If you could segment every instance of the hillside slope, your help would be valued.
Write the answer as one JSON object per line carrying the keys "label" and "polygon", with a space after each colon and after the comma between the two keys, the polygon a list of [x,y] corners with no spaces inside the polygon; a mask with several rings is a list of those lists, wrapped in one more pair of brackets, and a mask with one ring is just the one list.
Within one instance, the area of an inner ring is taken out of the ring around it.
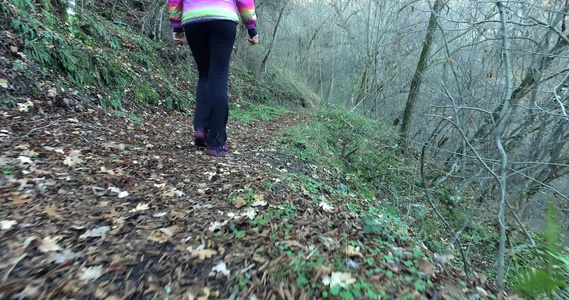
{"label": "hillside slope", "polygon": [[[126,19],[107,19],[93,11],[83,13],[70,22],[59,1],[36,3],[26,0],[2,1],[0,41],[0,141],[2,174],[0,178],[0,258],[0,298],[17,299],[299,299],[339,298],[346,299],[406,299],[489,298],[497,289],[481,276],[465,277],[454,266],[456,262],[452,255],[432,254],[407,224],[384,209],[381,201],[370,196],[370,191],[351,183],[338,171],[303,157],[318,154],[310,151],[310,145],[290,132],[301,132],[319,118],[333,125],[339,114],[327,112],[304,115],[273,106],[278,103],[294,109],[315,101],[298,82],[263,82],[238,66],[233,66],[230,87],[232,103],[229,147],[233,150],[230,156],[213,159],[192,144],[191,122],[194,74],[188,49],[169,47],[137,34]],[[349,159],[351,149],[341,148],[342,140],[337,140],[338,148],[328,150]]]}

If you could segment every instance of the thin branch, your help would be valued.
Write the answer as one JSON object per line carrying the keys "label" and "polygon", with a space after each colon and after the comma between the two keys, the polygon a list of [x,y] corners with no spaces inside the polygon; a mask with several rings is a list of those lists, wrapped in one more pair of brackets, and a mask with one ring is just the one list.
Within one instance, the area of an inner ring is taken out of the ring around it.
{"label": "thin branch", "polygon": [[[426,183],[424,171],[425,162],[424,161],[427,143],[425,143],[422,148],[421,153],[420,162],[421,166],[420,170],[422,185],[424,191],[427,199],[433,209],[437,215],[449,232],[453,232],[453,229],[440,212],[434,203],[431,197]],[[467,259],[462,246],[462,243],[459,236],[455,234],[455,239],[458,245],[459,250],[462,258],[464,271],[467,277],[470,277],[469,273],[469,269]]]}
{"label": "thin branch", "polygon": [[501,108],[500,115],[495,131],[495,142],[501,157],[501,163],[499,183],[500,185],[500,209],[498,214],[498,218],[500,226],[500,230],[498,263],[498,267],[496,280],[500,291],[499,300],[503,294],[504,288],[505,267],[506,235],[505,213],[507,201],[506,189],[507,179],[507,170],[508,156],[502,144],[501,136],[503,133],[510,106],[510,100],[513,93],[512,74],[512,70],[509,49],[508,32],[505,8],[502,2],[498,1],[496,4],[498,8],[502,25],[502,35],[503,39],[502,46],[502,54],[504,59],[506,72],[506,91],[503,104]]}

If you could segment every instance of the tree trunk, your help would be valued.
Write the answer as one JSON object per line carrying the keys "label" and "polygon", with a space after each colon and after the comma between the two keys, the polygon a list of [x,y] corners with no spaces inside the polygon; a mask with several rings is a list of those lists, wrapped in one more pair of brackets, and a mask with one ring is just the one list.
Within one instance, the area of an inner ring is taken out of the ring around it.
{"label": "tree trunk", "polygon": [[400,139],[400,144],[403,150],[409,148],[409,140],[410,130],[412,123],[412,116],[414,111],[414,107],[417,101],[419,92],[423,79],[423,73],[427,66],[427,59],[437,26],[437,17],[443,7],[442,0],[435,0],[434,7],[433,7],[428,25],[426,37],[424,41],[420,56],[410,87],[410,89],[403,116],[400,130],[401,134]]}
{"label": "tree trunk", "polygon": [[266,65],[274,44],[276,38],[276,34],[278,30],[279,25],[282,19],[283,14],[286,7],[289,2],[290,1],[286,1],[283,5],[279,13],[279,15],[273,31],[271,43],[267,52],[267,53],[262,61],[261,68],[265,73],[266,71]]}

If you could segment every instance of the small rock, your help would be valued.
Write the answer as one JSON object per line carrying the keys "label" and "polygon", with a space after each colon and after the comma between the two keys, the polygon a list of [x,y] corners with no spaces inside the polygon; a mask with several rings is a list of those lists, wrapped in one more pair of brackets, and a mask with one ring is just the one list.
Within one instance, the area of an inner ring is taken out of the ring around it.
{"label": "small rock", "polygon": [[408,206],[408,214],[412,217],[417,220],[421,220],[425,218],[427,215],[427,209],[424,205],[420,204],[412,204]]}
{"label": "small rock", "polygon": [[347,266],[351,269],[355,270],[359,269],[359,264],[354,261],[350,259],[348,259],[347,264]]}

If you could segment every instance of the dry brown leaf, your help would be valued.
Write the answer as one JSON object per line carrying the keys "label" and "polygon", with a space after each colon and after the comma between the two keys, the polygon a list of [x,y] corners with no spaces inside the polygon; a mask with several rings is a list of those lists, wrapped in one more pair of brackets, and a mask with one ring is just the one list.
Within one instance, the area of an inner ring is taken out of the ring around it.
{"label": "dry brown leaf", "polygon": [[72,150],[69,154],[65,159],[63,163],[68,166],[73,167],[84,162],[83,161],[79,156],[80,156],[80,151],[76,150]]}
{"label": "dry brown leaf", "polygon": [[200,260],[204,260],[205,259],[210,258],[217,254],[217,251],[210,249],[199,249],[201,250],[196,250],[191,253],[191,257],[196,257]]}
{"label": "dry brown leaf", "polygon": [[243,207],[243,206],[247,205],[247,203],[244,199],[243,197],[237,196],[233,201],[233,203],[234,207],[239,208]]}
{"label": "dry brown leaf", "polygon": [[219,292],[217,291],[212,293],[209,288],[205,287],[204,288],[202,293],[204,294],[204,295],[197,298],[197,300],[208,300],[210,296],[214,297],[218,297],[219,296]]}
{"label": "dry brown leaf", "polygon": [[347,257],[359,257],[363,258],[364,257],[362,253],[358,252],[356,248],[350,245],[348,245],[345,249],[345,254],[349,256]]}
{"label": "dry brown leaf", "polygon": [[61,238],[55,237],[51,238],[51,236],[46,236],[42,241],[38,248],[40,251],[45,253],[54,251],[58,251],[63,250],[58,244],[57,246],[57,241]]}
{"label": "dry brown leaf", "polygon": [[50,219],[55,220],[60,220],[64,218],[57,212],[57,207],[55,206],[48,206],[43,209],[43,213]]}
{"label": "dry brown leaf", "polygon": [[[149,204],[139,203],[138,203],[135,209],[130,210],[130,212],[145,211],[149,209]],[[120,192],[119,194],[119,198],[121,198],[120,196]]]}
{"label": "dry brown leaf", "polygon": [[31,200],[28,195],[20,194],[12,194],[9,198],[9,200],[12,200],[13,204],[17,204],[16,205],[29,203]]}
{"label": "dry brown leaf", "polygon": [[80,275],[80,279],[89,281],[92,280],[99,278],[102,274],[102,266],[92,266],[94,267],[83,268],[80,270],[81,274]]}
{"label": "dry brown leaf", "polygon": [[160,230],[155,230],[151,232],[151,233],[148,237],[149,240],[162,244],[168,241],[168,234],[165,233]]}
{"label": "dry brown leaf", "polygon": [[435,271],[435,265],[421,258],[418,260],[419,270],[424,273],[428,276],[434,273]]}
{"label": "dry brown leaf", "polygon": [[331,286],[329,287],[339,286],[345,289],[346,288],[350,285],[356,282],[356,279],[351,276],[351,273],[333,272],[331,276],[327,277],[329,276],[323,278],[323,284],[326,285]]}
{"label": "dry brown leaf", "polygon": [[333,271],[333,267],[331,266],[325,267],[324,265],[320,264],[314,268],[316,272],[316,279],[325,275],[328,275]]}

